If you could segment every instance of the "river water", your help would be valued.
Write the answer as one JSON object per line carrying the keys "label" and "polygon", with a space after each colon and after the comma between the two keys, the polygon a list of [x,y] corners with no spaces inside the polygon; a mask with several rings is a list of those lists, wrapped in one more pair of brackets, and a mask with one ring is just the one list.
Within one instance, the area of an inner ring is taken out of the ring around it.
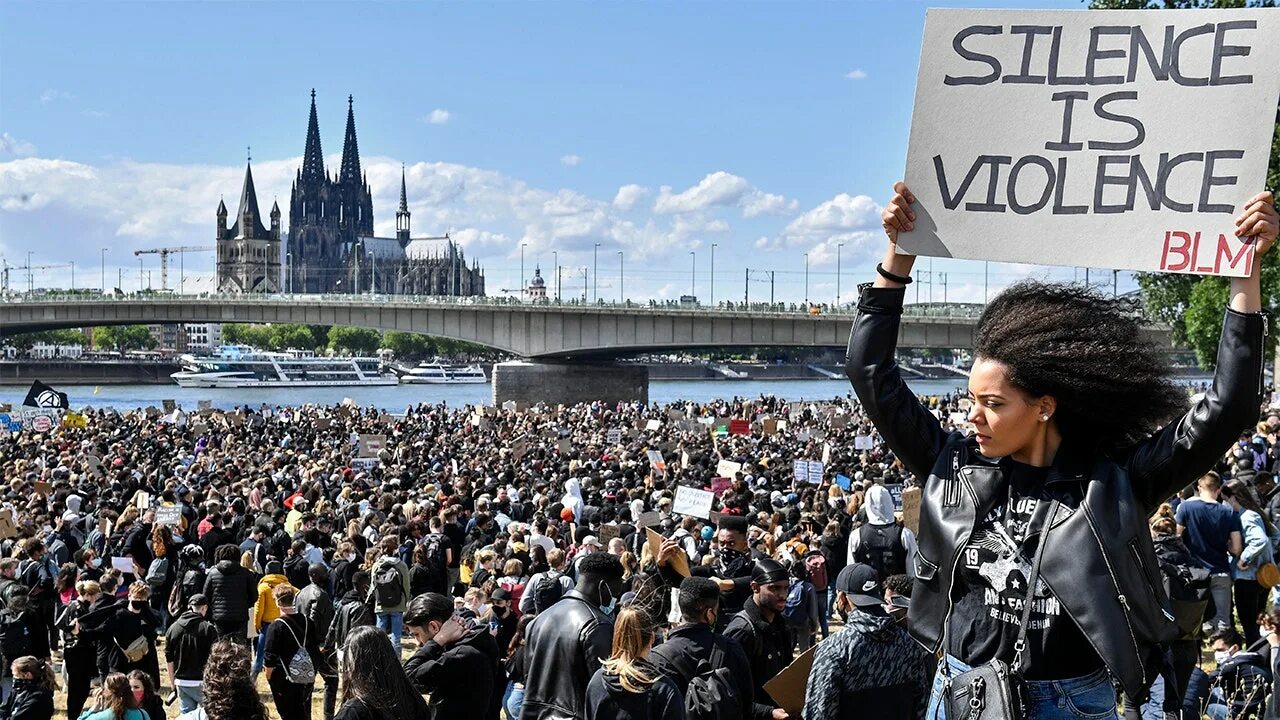
{"label": "river water", "polygon": [[[214,407],[226,409],[244,405],[300,405],[309,403],[336,404],[349,397],[362,407],[372,405],[387,411],[400,411],[409,405],[446,402],[451,406],[492,403],[491,387],[488,383],[463,385],[420,385],[238,389],[203,389],[181,388],[176,385],[63,385],[56,388],[67,393],[72,407],[78,409],[88,406],[124,410],[150,406],[161,407],[164,399],[175,400],[183,409],[194,410],[200,400],[209,400]],[[736,397],[755,397],[765,393],[791,400],[826,400],[846,395],[852,390],[845,380],[709,380],[705,381],[651,381],[650,401],[666,404],[681,401],[703,402]],[[914,380],[909,384],[917,394],[943,394],[964,386],[964,380]],[[25,388],[9,387],[0,397],[17,407],[27,393]]]}

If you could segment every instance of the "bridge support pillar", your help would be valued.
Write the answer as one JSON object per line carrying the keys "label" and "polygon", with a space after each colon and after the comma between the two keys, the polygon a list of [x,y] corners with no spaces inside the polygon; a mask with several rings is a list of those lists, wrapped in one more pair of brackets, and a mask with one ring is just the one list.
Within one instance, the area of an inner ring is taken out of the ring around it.
{"label": "bridge support pillar", "polygon": [[553,405],[600,401],[610,403],[639,401],[648,403],[649,374],[647,367],[636,365],[558,361],[521,361],[495,363],[492,372],[492,393],[495,406],[511,400],[532,405],[543,402]]}

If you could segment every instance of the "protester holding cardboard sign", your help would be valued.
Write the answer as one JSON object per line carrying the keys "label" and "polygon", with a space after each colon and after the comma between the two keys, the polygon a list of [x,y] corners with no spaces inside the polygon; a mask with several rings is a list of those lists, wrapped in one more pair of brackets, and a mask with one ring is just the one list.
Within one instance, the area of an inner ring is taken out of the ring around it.
{"label": "protester holding cardboard sign", "polygon": [[[919,220],[913,192],[900,182],[882,217],[890,241],[873,286],[863,290],[849,344],[847,373],[864,408],[894,453],[923,484],[909,630],[929,651],[946,653],[946,662],[935,685],[928,718],[971,699],[959,695],[983,677],[986,703],[999,702],[993,682],[1027,681],[1032,698],[1066,693],[1065,705],[1092,717],[1115,717],[1112,676],[1130,699],[1143,697],[1152,678],[1148,662],[1178,631],[1164,609],[1163,589],[1149,579],[1161,576],[1144,520],[1159,504],[1211,468],[1257,415],[1266,321],[1261,313],[1260,260],[1276,240],[1277,218],[1270,193],[1256,194],[1245,204],[1229,232],[1248,241],[1255,253],[1245,277],[1233,278],[1212,387],[1190,410],[1157,349],[1140,341],[1139,320],[1123,304],[1080,287],[1033,283],[1016,284],[989,303],[977,324],[968,416],[977,433],[947,432],[904,383],[894,357],[904,293],[914,258],[899,251],[898,237]],[[1033,701],[1022,716],[1035,719],[1065,717],[1057,704]]]}

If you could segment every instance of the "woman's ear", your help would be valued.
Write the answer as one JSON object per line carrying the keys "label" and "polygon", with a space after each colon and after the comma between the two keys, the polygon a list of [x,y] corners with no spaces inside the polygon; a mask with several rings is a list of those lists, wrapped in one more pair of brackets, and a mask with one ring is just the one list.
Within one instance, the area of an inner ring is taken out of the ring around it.
{"label": "woman's ear", "polygon": [[1038,400],[1039,411],[1042,418],[1046,417],[1053,418],[1057,408],[1057,401],[1053,396],[1047,395]]}

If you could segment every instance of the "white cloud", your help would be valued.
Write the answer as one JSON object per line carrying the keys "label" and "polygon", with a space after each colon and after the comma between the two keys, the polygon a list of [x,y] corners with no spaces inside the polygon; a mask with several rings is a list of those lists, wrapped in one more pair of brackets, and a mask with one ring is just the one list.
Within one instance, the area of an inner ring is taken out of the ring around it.
{"label": "white cloud", "polygon": [[40,96],[40,103],[47,104],[62,100],[68,100],[72,99],[72,95],[65,91],[52,88],[43,91]]}
{"label": "white cloud", "polygon": [[631,211],[641,199],[648,196],[649,192],[648,188],[635,184],[630,184],[620,187],[615,196],[612,203],[615,208],[624,211]]}
{"label": "white cloud", "polygon": [[582,158],[575,154],[569,154],[561,156],[560,164],[570,167],[574,167],[580,164]]}
{"label": "white cloud", "polygon": [[845,74],[845,78],[853,80],[859,80],[867,78],[867,73],[863,70],[859,68],[855,68]]}
{"label": "white cloud", "polygon": [[787,225],[777,239],[760,238],[756,246],[765,249],[778,249],[784,247],[808,247],[811,265],[835,264],[838,244],[847,246],[842,250],[843,257],[858,257],[878,250],[884,238],[881,228],[880,216],[881,208],[868,196],[842,193],[798,216]]}
{"label": "white cloud", "polygon": [[82,111],[82,114],[89,117],[98,118],[105,118],[110,116],[110,113],[103,111],[92,109],[86,109]]}
{"label": "white cloud", "polygon": [[724,171],[717,171],[706,176],[695,185],[676,194],[670,186],[661,186],[653,210],[659,214],[674,214],[700,212],[720,207],[740,207],[745,217],[750,218],[765,214],[777,214],[796,211],[799,204],[780,195],[764,192],[756,188],[744,178]]}
{"label": "white cloud", "polygon": [[423,121],[430,124],[439,125],[447,124],[453,118],[449,110],[438,108],[433,110],[427,115],[423,117]]}
{"label": "white cloud", "polygon": [[23,157],[35,154],[36,149],[33,144],[14,138],[8,132],[0,133],[0,154],[5,154],[19,157]]}

